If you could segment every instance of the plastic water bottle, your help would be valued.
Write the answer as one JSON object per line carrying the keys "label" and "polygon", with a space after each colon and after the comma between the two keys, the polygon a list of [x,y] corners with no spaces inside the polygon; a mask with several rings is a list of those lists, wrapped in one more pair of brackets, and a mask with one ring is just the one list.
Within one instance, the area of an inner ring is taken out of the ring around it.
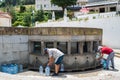
{"label": "plastic water bottle", "polygon": [[9,67],[10,69],[10,74],[14,74],[15,69],[14,71],[14,65],[12,64],[11,63]]}
{"label": "plastic water bottle", "polygon": [[60,68],[60,72],[61,70],[63,73],[64,69],[64,64],[61,64]]}
{"label": "plastic water bottle", "polygon": [[18,65],[16,64],[14,64],[14,74],[18,73]]}
{"label": "plastic water bottle", "polygon": [[40,65],[39,70],[39,71],[42,76],[43,72],[43,67],[44,66]]}
{"label": "plastic water bottle", "polygon": [[1,68],[1,70],[2,72],[6,72],[7,70],[7,64],[3,64]]}
{"label": "plastic water bottle", "polygon": [[12,71],[10,67],[7,67],[7,72],[5,72],[11,74],[11,70]]}
{"label": "plastic water bottle", "polygon": [[105,70],[107,65],[106,63],[106,60],[102,59],[102,65]]}
{"label": "plastic water bottle", "polygon": [[0,64],[0,71],[2,71],[2,66]]}
{"label": "plastic water bottle", "polygon": [[45,75],[48,76],[50,75],[50,67],[48,66],[46,66],[45,71]]}
{"label": "plastic water bottle", "polygon": [[100,53],[96,53],[96,58],[97,60],[100,56]]}
{"label": "plastic water bottle", "polygon": [[23,65],[21,63],[19,66],[19,72],[23,72]]}

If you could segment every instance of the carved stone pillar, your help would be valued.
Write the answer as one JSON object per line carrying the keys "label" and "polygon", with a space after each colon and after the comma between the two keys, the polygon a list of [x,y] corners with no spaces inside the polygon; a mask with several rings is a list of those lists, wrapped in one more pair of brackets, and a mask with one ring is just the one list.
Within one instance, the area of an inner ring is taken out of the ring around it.
{"label": "carved stone pillar", "polygon": [[41,54],[44,55],[44,47],[45,49],[44,45],[44,41],[41,41]]}
{"label": "carved stone pillar", "polygon": [[78,45],[79,43],[78,48],[79,52],[82,56],[83,52],[83,48],[84,42],[79,42]]}
{"label": "carved stone pillar", "polygon": [[66,54],[70,55],[71,53],[71,42],[69,40],[67,47],[68,45],[68,50],[67,48],[68,52],[67,50],[68,53]]}
{"label": "carved stone pillar", "polygon": [[54,41],[54,48],[57,48],[57,43],[58,42]]}
{"label": "carved stone pillar", "polygon": [[93,51],[93,41],[90,41],[90,53],[94,52]]}

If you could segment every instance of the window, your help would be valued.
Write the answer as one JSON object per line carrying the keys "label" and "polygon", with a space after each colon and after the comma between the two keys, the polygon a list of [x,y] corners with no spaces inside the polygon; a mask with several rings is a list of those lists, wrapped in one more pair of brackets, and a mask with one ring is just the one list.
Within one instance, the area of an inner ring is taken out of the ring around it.
{"label": "window", "polygon": [[54,47],[53,42],[45,42],[45,47],[48,48],[53,48]]}
{"label": "window", "polygon": [[78,42],[72,42],[71,45],[71,54],[75,54],[79,53],[78,50]]}
{"label": "window", "polygon": [[58,42],[57,44],[57,48],[65,54],[67,54],[67,42]]}
{"label": "window", "polygon": [[39,5],[37,5],[37,9],[41,9],[41,6]]}
{"label": "window", "polygon": [[53,7],[55,7],[55,4],[50,5]]}
{"label": "window", "polygon": [[33,52],[36,53],[40,53],[41,55],[41,42],[34,42],[34,44],[33,48],[34,48]]}
{"label": "window", "polygon": [[44,5],[44,8],[46,8],[46,5]]}

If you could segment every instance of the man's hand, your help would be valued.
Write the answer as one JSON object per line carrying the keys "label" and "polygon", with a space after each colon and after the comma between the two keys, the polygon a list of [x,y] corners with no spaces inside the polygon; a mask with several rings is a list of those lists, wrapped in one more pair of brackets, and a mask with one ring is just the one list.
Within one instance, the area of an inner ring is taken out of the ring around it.
{"label": "man's hand", "polygon": [[48,62],[47,66],[51,66],[50,62],[49,64]]}
{"label": "man's hand", "polygon": [[97,60],[101,60],[103,57],[103,55],[102,52],[100,56]]}
{"label": "man's hand", "polygon": [[46,65],[51,66],[54,61],[54,59],[55,58],[51,57],[50,56],[48,64]]}

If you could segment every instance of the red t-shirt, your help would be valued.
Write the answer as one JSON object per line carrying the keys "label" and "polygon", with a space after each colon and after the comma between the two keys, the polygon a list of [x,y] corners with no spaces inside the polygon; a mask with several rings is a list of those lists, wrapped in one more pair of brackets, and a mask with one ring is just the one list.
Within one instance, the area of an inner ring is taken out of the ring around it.
{"label": "red t-shirt", "polygon": [[114,51],[110,48],[108,47],[102,47],[101,52],[103,54],[109,54]]}

